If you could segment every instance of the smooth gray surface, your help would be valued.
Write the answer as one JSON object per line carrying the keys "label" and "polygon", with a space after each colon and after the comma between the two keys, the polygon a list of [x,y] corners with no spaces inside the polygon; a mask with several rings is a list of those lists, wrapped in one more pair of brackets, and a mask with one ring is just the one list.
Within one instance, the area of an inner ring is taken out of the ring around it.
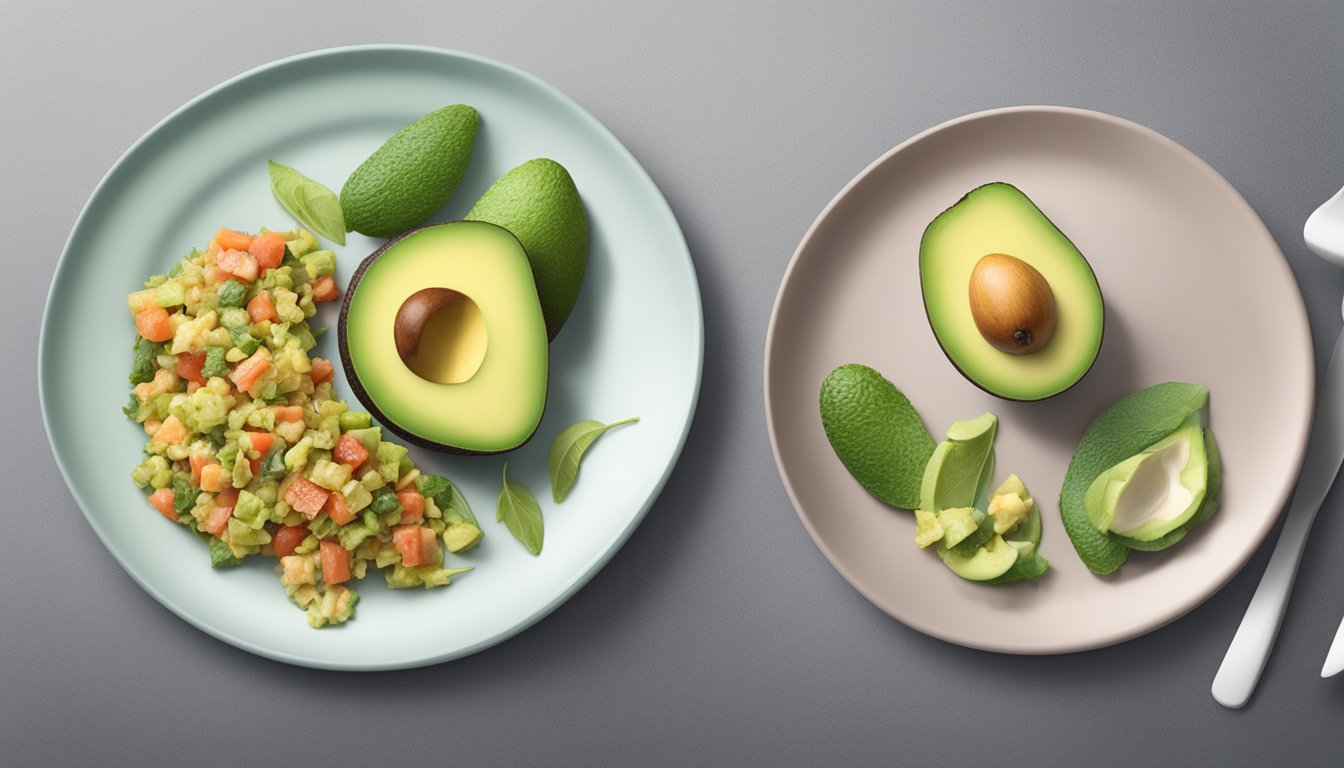
{"label": "smooth gray surface", "polygon": [[[10,541],[0,567],[0,763],[236,765],[261,759],[270,764],[727,764],[1338,765],[1343,747],[1344,681],[1317,675],[1344,604],[1344,495],[1334,494],[1316,525],[1275,655],[1249,708],[1233,713],[1213,703],[1207,688],[1267,559],[1263,550],[1224,591],[1180,621],[1124,646],[1068,657],[1014,658],[960,649],[912,632],[872,607],[831,570],[799,524],[778,481],[765,432],[760,383],[764,332],[780,276],[801,234],[836,190],[879,154],[920,129],[965,112],[1018,103],[1058,103],[1100,109],[1150,125],[1203,155],[1241,190],[1274,232],[1304,288],[1321,366],[1337,329],[1344,272],[1312,258],[1299,239],[1304,216],[1344,182],[1344,5],[1337,3],[1124,3],[1077,9],[1067,4],[745,5],[572,6],[434,3],[393,12],[386,3],[330,2],[280,12],[276,4],[89,8],[41,3],[0,5],[0,127],[0,219],[5,224],[2,387],[11,408],[0,456],[10,478],[2,513]],[[368,676],[290,668],[237,651],[186,625],[143,593],[106,553],[62,486],[38,414],[35,369],[38,322],[59,249],[90,191],[119,154],[160,118],[204,89],[251,67],[301,50],[366,42],[405,42],[456,48],[504,60],[549,80],[603,120],[646,166],[677,212],[699,269],[708,327],[704,389],[697,420],[678,470],[641,529],[589,586],[535,628],[478,656],[423,670]],[[1255,364],[1255,349],[1221,350]]]}

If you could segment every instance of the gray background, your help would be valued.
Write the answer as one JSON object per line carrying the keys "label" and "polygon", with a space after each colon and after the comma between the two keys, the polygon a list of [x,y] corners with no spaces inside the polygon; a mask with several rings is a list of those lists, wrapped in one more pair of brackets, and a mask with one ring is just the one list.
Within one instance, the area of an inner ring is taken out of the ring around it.
{"label": "gray background", "polygon": [[[1212,702],[1207,688],[1267,560],[1263,550],[1224,591],[1177,623],[1119,647],[1066,657],[1018,658],[965,650],[914,633],[869,605],[829,567],[795,518],[772,463],[762,412],[761,369],[765,329],[780,275],[803,232],[834,193],[873,158],[918,130],[969,111],[1028,102],[1095,107],[1144,123],[1188,146],[1225,174],[1267,221],[1304,288],[1321,370],[1337,330],[1344,272],[1313,259],[1299,241],[1303,217],[1344,182],[1344,5],[1337,3],[1120,3],[1081,7],[1048,3],[733,5],[518,5],[499,1],[392,8],[383,2],[327,2],[282,12],[276,4],[68,6],[44,3],[0,5],[0,217],[5,231],[1,382],[9,409],[0,454],[6,477],[0,593],[0,763],[229,764],[326,764],[761,764],[1127,765],[1340,764],[1344,679],[1322,681],[1317,674],[1344,603],[1344,495],[1331,496],[1310,543],[1276,653],[1249,708],[1233,713]],[[118,155],[159,119],[206,88],[258,64],[308,49],[367,42],[408,42],[456,48],[500,59],[544,77],[590,110],[623,140],[662,188],[686,232],[702,284],[707,334],[703,399],[679,468],[641,528],[589,586],[535,628],[476,656],[428,669],[371,676],[291,668],[238,651],[186,625],[137,588],[102,547],[64,489],[41,428],[34,371],[39,318],[60,247],[89,193]]]}

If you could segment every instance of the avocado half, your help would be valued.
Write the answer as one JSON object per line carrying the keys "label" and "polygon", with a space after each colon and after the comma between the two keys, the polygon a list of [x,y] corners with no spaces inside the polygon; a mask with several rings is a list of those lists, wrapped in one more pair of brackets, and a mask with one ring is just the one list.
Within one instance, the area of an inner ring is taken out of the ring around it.
{"label": "avocado half", "polygon": [[[1098,357],[1104,333],[1104,302],[1096,276],[1083,254],[1026,195],[1009,183],[995,182],[974,189],[929,223],[920,241],[919,263],[921,287],[928,322],[946,357],[966,379],[985,391],[1003,399],[1022,401],[1042,400],[1064,392],[1083,378]],[[980,260],[992,254],[1006,254],[1027,264],[1043,277],[1054,297],[1054,331],[1043,347],[1027,354],[1012,354],[994,346],[979,330],[971,308],[970,289],[972,274]]]}
{"label": "avocado half", "polygon": [[[544,413],[548,384],[548,336],[530,264],[522,245],[507,229],[484,222],[464,221],[423,226],[395,237],[365,259],[353,275],[342,304],[337,325],[341,361],[355,395],[381,424],[410,442],[429,449],[459,454],[495,454],[515,449],[531,439]],[[417,358],[404,358],[398,347],[397,319],[408,299],[430,288],[471,300],[472,339],[453,338],[464,315],[426,319],[418,358],[456,355],[465,346],[472,347],[467,371],[457,379],[434,380],[433,366],[413,366]]]}

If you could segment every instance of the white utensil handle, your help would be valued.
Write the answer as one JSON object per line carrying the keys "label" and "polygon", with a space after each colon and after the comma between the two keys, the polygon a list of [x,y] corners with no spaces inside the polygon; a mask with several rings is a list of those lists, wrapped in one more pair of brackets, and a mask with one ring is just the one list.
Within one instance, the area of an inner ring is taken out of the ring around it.
{"label": "white utensil handle", "polygon": [[1338,472],[1344,452],[1344,332],[1339,337],[1317,399],[1316,410],[1302,468],[1282,532],[1257,590],[1213,682],[1212,695],[1219,703],[1231,708],[1239,708],[1246,703],[1255,687],[1277,635],[1306,540],[1317,512]]}
{"label": "white utensil handle", "polygon": [[1316,509],[1299,506],[1296,496],[1283,529],[1261,581],[1213,682],[1211,695],[1222,705],[1231,708],[1240,708],[1248,701],[1256,685],[1278,633],[1304,547]]}

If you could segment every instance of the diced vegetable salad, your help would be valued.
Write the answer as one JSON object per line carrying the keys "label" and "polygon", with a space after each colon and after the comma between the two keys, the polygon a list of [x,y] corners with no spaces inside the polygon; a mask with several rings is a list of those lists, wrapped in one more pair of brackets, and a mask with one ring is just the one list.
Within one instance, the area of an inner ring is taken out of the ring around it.
{"label": "diced vegetable salad", "polygon": [[354,412],[332,394],[332,362],[309,355],[317,341],[306,320],[316,313],[316,302],[336,300],[335,257],[307,231],[244,233],[222,228],[203,251],[194,249],[165,276],[155,275],[127,299],[136,327],[131,399],[124,412],[148,433],[144,459],[130,474],[135,485],[148,491],[150,506],[207,542],[212,567],[233,567],[249,556],[277,557],[281,584],[314,628],[340,624],[352,618],[358,595],[346,584],[365,576],[370,566],[382,570],[389,587],[441,587],[467,568],[446,568],[443,549],[457,553],[474,546],[483,534],[468,504],[449,479],[419,473],[401,445],[385,441],[367,413]]}

